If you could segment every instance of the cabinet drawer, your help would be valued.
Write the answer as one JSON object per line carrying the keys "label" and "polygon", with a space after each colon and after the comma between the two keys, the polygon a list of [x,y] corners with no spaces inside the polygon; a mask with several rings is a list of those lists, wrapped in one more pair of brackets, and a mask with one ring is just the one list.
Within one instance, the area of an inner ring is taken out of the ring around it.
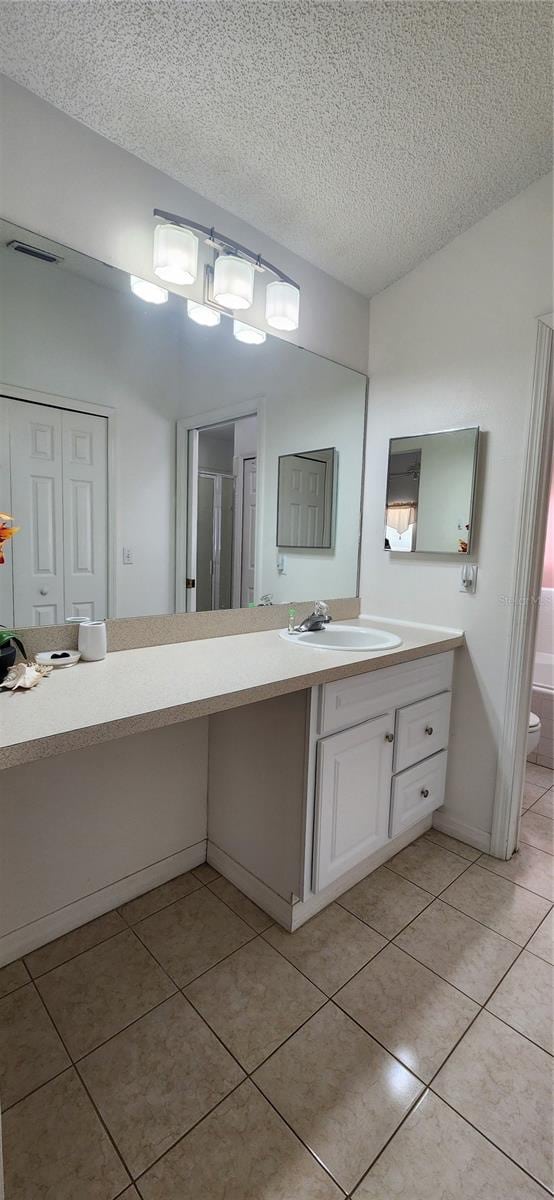
{"label": "cabinet drawer", "polygon": [[389,833],[389,837],[394,837],[415,824],[426,815],[443,804],[444,797],[447,756],[446,751],[442,751],[431,758],[408,769],[393,778]]}
{"label": "cabinet drawer", "polygon": [[402,708],[397,712],[394,768],[395,772],[401,771],[447,747],[449,730],[451,692],[442,693]]}
{"label": "cabinet drawer", "polygon": [[318,729],[320,735],[338,731],[427,696],[433,696],[450,688],[453,668],[453,652],[449,651],[325,684],[320,688],[320,703]]}

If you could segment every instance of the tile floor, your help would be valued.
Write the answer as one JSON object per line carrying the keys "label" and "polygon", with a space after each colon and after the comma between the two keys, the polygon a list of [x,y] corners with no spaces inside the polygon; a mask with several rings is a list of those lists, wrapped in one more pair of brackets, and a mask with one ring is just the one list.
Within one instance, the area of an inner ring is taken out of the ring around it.
{"label": "tile floor", "polygon": [[530,763],[523,807],[520,853],[506,865],[432,829],[291,936],[210,867],[195,869],[0,970],[0,1090],[2,1109],[7,1200],[338,1200],[540,1200],[554,1187],[552,1164],[553,772]]}

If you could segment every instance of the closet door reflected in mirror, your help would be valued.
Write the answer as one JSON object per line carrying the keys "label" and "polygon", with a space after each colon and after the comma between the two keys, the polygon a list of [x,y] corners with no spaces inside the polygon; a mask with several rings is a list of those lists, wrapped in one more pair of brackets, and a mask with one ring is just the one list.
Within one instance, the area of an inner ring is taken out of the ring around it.
{"label": "closet door reflected in mirror", "polygon": [[104,417],[2,397],[2,431],[7,444],[3,461],[2,482],[3,495],[10,496],[10,510],[16,515],[20,531],[13,539],[10,552],[13,569],[6,563],[2,569],[12,576],[13,610],[8,614],[4,587],[2,604],[4,623],[26,626],[60,623],[71,618],[103,619],[107,610],[107,423]]}

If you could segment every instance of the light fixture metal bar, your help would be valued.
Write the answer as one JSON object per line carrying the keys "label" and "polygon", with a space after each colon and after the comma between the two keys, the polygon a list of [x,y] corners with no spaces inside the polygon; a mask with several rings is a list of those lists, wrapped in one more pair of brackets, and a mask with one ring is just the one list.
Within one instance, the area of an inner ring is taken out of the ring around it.
{"label": "light fixture metal bar", "polygon": [[220,233],[212,227],[207,227],[192,220],[163,210],[153,209],[153,215],[174,225],[190,228],[206,235],[210,240],[247,258],[256,266],[270,272],[278,279],[300,290],[300,285],[293,279],[284,273],[270,262],[241,244]]}

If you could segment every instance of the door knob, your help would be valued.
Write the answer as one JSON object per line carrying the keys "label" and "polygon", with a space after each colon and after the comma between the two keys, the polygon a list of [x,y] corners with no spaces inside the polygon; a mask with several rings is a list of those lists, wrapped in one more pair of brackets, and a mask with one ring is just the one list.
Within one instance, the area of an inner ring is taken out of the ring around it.
{"label": "door knob", "polygon": [[44,588],[40,588],[39,591],[41,596],[47,596],[48,592],[48,590]]}
{"label": "door knob", "polygon": [[391,744],[394,740],[394,734],[392,733],[387,733],[385,736],[385,741]]}
{"label": "door knob", "polygon": [[428,798],[429,794],[429,790],[430,789],[425,788],[421,789],[421,794],[423,798]]}
{"label": "door knob", "polygon": [[434,731],[432,726],[426,726],[425,731],[426,734],[430,736],[432,735]]}

